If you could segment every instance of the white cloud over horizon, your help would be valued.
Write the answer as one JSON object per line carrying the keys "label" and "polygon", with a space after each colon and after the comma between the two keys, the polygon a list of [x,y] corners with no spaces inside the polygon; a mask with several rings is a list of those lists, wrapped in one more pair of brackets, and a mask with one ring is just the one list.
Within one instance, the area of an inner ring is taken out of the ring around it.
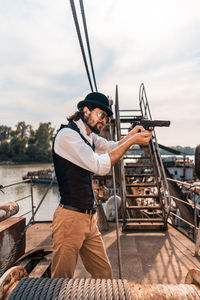
{"label": "white cloud over horizon", "polygon": [[[193,147],[200,143],[200,122],[199,118],[200,104],[200,87],[199,83],[200,75],[200,2],[196,0],[139,0],[129,0],[125,1],[113,0],[85,0],[84,4],[96,77],[99,91],[114,98],[115,94],[115,84],[119,86],[120,109],[137,109],[139,105],[138,95],[140,83],[144,82],[152,114],[153,119],[171,119],[171,127],[166,129],[159,129],[157,133],[159,142],[169,146],[181,145]],[[52,0],[26,0],[6,1],[0,0],[1,7],[0,16],[0,39],[1,43],[0,52],[0,110],[1,114],[0,125],[15,126],[20,120],[37,127],[40,122],[50,122],[57,128],[62,121],[76,109],[76,104],[90,91],[73,20],[69,0],[56,2]],[[79,1],[75,0],[77,11],[79,11]]]}

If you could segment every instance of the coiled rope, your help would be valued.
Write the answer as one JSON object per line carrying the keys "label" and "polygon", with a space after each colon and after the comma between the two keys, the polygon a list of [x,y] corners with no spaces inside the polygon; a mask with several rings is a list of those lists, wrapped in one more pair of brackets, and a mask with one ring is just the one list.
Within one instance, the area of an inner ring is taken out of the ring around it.
{"label": "coiled rope", "polygon": [[126,280],[114,279],[115,280],[97,279],[67,279],[45,278],[23,278],[17,285],[12,292],[8,300],[37,300],[35,299],[44,300],[68,300],[72,299],[81,300],[87,299],[92,300],[131,300],[131,292],[128,284]]}

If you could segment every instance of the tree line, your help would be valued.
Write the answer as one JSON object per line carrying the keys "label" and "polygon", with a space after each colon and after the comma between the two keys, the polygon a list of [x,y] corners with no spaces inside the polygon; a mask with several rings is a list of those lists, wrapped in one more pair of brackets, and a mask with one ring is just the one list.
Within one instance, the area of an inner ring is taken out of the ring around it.
{"label": "tree line", "polygon": [[[45,123],[40,123],[37,129],[35,131],[32,126],[27,124],[23,120],[16,125],[16,129],[12,129],[11,127],[0,125],[0,162],[4,161],[19,162],[52,162],[52,155],[51,151],[52,143],[54,136],[55,129],[51,127],[51,122]],[[190,147],[174,146],[173,149],[189,154],[194,155],[195,149]],[[161,155],[168,154],[172,154],[164,150],[160,150]]]}
{"label": "tree line", "polygon": [[16,129],[12,129],[11,127],[0,125],[0,161],[25,162],[52,162],[52,155],[51,150],[54,133],[55,129],[52,127],[50,122],[46,123],[40,123],[37,129],[34,130],[32,126],[27,124],[23,121],[15,125]]}

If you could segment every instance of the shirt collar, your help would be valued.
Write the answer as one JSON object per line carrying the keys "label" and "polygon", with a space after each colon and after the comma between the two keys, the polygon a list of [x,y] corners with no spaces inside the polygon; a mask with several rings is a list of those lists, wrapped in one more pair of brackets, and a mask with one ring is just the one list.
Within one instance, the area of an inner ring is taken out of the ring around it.
{"label": "shirt collar", "polygon": [[80,131],[80,132],[88,141],[92,146],[93,142],[92,134],[91,132],[88,136],[86,130],[86,128],[84,122],[80,119],[78,121],[74,121],[78,127]]}

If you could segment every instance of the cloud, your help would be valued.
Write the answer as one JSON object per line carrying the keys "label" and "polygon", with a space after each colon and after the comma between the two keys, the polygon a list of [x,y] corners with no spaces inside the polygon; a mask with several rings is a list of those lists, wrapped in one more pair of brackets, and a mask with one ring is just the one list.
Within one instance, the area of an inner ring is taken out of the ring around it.
{"label": "cloud", "polygon": [[[138,109],[139,105],[138,96],[140,83],[144,81],[153,119],[169,119],[173,122],[169,129],[159,129],[159,137],[165,144],[172,145],[176,144],[194,146],[199,143],[200,124],[198,114],[200,107],[199,101],[200,93],[199,79],[200,75],[200,42],[199,38],[200,30],[200,2],[196,0],[171,0],[167,1],[151,0],[128,0],[124,2],[117,0],[109,1],[85,0],[84,3],[96,77],[99,90],[115,98],[115,85],[118,84],[119,89],[120,109]],[[1,42],[0,53],[0,98],[1,124],[13,126],[19,121],[25,121],[36,126],[40,122],[46,122],[50,121],[58,128],[59,123],[65,121],[65,116],[71,114],[76,108],[76,104],[90,91],[73,20],[69,1],[63,1],[56,2],[52,0],[44,1],[35,0],[29,1],[21,0],[13,1],[9,0],[5,1],[0,0],[1,7],[0,16],[0,38]],[[79,2],[75,1],[80,21]]]}

